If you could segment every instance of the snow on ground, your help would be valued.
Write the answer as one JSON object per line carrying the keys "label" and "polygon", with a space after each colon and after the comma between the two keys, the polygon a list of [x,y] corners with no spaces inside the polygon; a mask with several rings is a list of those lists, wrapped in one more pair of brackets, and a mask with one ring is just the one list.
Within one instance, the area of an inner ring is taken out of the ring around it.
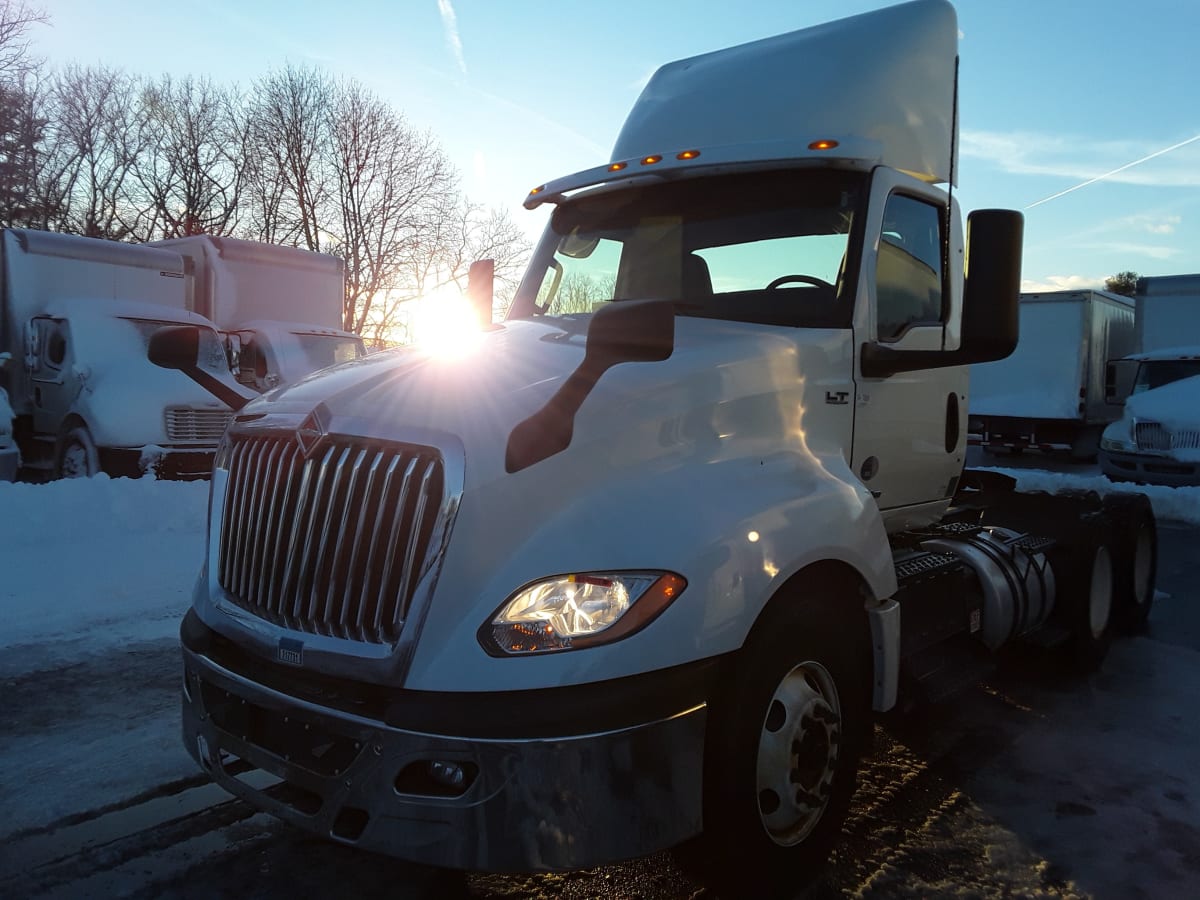
{"label": "snow on ground", "polygon": [[113,645],[175,636],[190,599],[190,592],[202,561],[208,482],[162,482],[149,479],[113,479],[97,477],[41,484],[0,483],[0,651],[0,677],[6,673],[18,647],[22,671],[29,671],[31,652],[43,657],[42,664],[97,653]]}

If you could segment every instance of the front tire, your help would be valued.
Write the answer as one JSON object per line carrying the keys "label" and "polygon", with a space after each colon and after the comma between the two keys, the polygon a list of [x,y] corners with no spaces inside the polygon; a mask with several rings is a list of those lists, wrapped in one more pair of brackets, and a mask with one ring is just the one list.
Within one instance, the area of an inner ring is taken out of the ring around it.
{"label": "front tire", "polygon": [[794,610],[785,622],[765,623],[756,629],[739,655],[738,670],[728,689],[712,703],[705,760],[704,834],[686,849],[685,866],[718,889],[722,897],[769,897],[781,892],[789,894],[818,875],[841,830],[854,792],[859,760],[870,731],[870,649],[865,637],[865,623],[849,615],[835,616],[824,610]]}
{"label": "front tire", "polygon": [[56,458],[55,475],[59,478],[69,478],[92,477],[100,472],[98,451],[88,429],[81,425],[70,429],[61,437]]}

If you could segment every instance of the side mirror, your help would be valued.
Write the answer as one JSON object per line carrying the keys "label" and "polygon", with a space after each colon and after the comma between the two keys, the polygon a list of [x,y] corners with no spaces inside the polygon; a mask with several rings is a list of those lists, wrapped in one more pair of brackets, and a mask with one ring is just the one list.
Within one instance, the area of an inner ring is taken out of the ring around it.
{"label": "side mirror", "polygon": [[600,365],[605,369],[620,362],[648,362],[665,360],[673,353],[675,319],[673,305],[667,301],[612,301],[596,310],[590,321],[587,336],[585,364]]}
{"label": "side mirror", "polygon": [[1139,364],[1137,360],[1121,359],[1109,361],[1106,366],[1105,393],[1106,403],[1114,405],[1122,405],[1131,393]]}
{"label": "side mirror", "polygon": [[1002,359],[1010,355],[1016,347],[1019,335],[1018,301],[1020,292],[1023,215],[1013,210],[988,209],[971,212],[967,221],[961,342],[958,354],[967,356],[966,362],[984,362]]}
{"label": "side mirror", "polygon": [[575,417],[587,397],[605,372],[614,365],[625,362],[651,362],[668,359],[674,350],[674,307],[671,302],[658,300],[612,302],[600,308],[590,319],[584,358],[543,407],[515,426],[510,434],[506,450],[506,472],[514,473],[567,449],[572,441]]}
{"label": "side mirror", "polygon": [[161,368],[179,370],[236,412],[248,403],[251,398],[245,396],[238,391],[198,365],[200,342],[200,330],[193,325],[160,327],[151,337],[148,348],[148,359]]}
{"label": "side mirror", "polygon": [[494,259],[481,259],[471,264],[468,271],[468,280],[466,294],[469,302],[475,311],[481,327],[485,329],[492,324],[494,293]]}

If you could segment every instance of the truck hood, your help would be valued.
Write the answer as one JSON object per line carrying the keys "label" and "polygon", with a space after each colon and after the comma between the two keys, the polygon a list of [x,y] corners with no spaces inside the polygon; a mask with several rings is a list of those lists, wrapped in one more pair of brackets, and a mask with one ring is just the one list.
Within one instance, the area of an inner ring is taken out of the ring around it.
{"label": "truck hood", "polygon": [[1132,395],[1126,400],[1125,417],[1142,421],[1154,421],[1173,431],[1188,430],[1200,430],[1200,404],[1197,400],[1200,395],[1200,375],[1169,383],[1163,386]]}
{"label": "truck hood", "polygon": [[[435,441],[439,434],[459,440],[465,455],[467,488],[505,476],[505,452],[512,428],[543,408],[584,358],[588,316],[512,320],[480,336],[476,345],[451,355],[440,355],[414,348],[378,353],[326,370],[253,401],[238,416],[239,421],[268,413],[304,416],[320,407],[324,426],[328,432],[386,440]],[[795,328],[765,329],[734,322],[677,317],[675,347],[670,359],[655,363],[621,363],[603,375],[575,417],[571,448],[598,440],[619,446],[622,434],[639,421],[661,419],[666,410],[677,418],[700,406],[708,410],[745,397],[772,394],[846,372],[845,364],[827,358],[842,353],[841,332],[806,331],[801,348]],[[778,423],[782,410],[767,410]],[[704,416],[710,425],[721,417]]]}

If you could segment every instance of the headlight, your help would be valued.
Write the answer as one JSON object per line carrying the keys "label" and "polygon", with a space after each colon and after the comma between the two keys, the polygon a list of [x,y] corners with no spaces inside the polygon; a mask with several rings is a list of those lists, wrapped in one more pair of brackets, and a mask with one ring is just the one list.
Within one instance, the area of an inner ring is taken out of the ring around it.
{"label": "headlight", "polygon": [[1137,451],[1137,445],[1133,438],[1132,429],[1133,423],[1125,418],[1112,423],[1104,430],[1100,443],[1100,449],[1107,451],[1128,452]]}
{"label": "headlight", "polygon": [[540,580],[518,590],[478,632],[483,648],[495,656],[519,655],[584,648],[614,641],[634,633],[653,621],[686,587],[686,580],[672,572],[599,572],[563,575]]}

